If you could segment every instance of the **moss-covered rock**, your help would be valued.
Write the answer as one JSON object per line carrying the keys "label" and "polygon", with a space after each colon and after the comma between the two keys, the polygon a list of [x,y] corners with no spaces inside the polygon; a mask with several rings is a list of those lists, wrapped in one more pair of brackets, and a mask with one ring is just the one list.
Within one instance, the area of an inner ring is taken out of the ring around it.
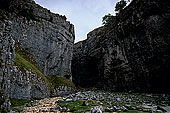
{"label": "moss-covered rock", "polygon": [[70,87],[75,88],[75,87],[74,83],[67,79],[62,77],[60,77],[56,75],[51,75],[46,77],[48,78],[48,79],[51,84],[52,82],[52,85],[56,88],[60,86],[66,86]]}
{"label": "moss-covered rock", "polygon": [[61,77],[60,77],[57,75],[49,75],[51,76],[47,76],[47,78],[51,85],[50,88],[51,86],[51,96],[62,96],[67,94],[73,91],[74,88],[75,90],[75,86],[73,82],[65,78]]}
{"label": "moss-covered rock", "polygon": [[[74,83],[71,81],[65,78],[57,76],[58,75],[52,75],[46,76],[41,72],[39,67],[34,57],[30,52],[26,50],[21,47],[20,43],[17,42],[17,40],[15,45],[16,51],[16,56],[14,60],[14,65],[17,66],[22,73],[23,75],[27,76],[27,70],[32,73],[36,75],[37,75],[38,78],[37,79],[41,78],[46,84],[47,82],[50,91],[50,95],[53,96],[66,94],[68,92],[73,91],[71,90],[75,88],[75,87]],[[32,82],[35,80],[31,80]]]}
{"label": "moss-covered rock", "polygon": [[28,70],[35,74],[40,78],[41,78],[46,82],[49,84],[49,83],[47,79],[39,69],[38,69],[31,63],[25,59],[18,53],[16,51],[16,56],[14,60],[14,65],[17,66],[20,70],[21,72],[22,70],[23,74],[26,74],[26,70]]}

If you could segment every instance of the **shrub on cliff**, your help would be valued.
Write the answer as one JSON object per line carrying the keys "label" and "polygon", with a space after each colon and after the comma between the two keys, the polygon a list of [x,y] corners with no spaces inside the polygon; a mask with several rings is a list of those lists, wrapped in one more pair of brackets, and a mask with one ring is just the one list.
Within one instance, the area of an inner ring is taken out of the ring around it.
{"label": "shrub on cliff", "polygon": [[[112,25],[110,24],[114,23],[115,19],[116,21],[116,16],[111,15],[113,14],[108,13],[108,14],[104,16],[102,20],[102,24],[105,26]],[[126,7],[127,3],[133,1],[131,0],[126,0],[128,1],[124,0],[120,0],[122,1],[117,2],[115,8],[115,12],[119,12],[118,13],[120,12]]]}
{"label": "shrub on cliff", "polygon": [[113,23],[115,19],[115,16],[114,16],[109,13],[108,14],[104,16],[102,20],[102,24],[105,26],[107,26]]}
{"label": "shrub on cliff", "polygon": [[120,12],[126,7],[127,3],[125,0],[120,0],[122,1],[117,2],[115,7],[115,11],[118,12]]}

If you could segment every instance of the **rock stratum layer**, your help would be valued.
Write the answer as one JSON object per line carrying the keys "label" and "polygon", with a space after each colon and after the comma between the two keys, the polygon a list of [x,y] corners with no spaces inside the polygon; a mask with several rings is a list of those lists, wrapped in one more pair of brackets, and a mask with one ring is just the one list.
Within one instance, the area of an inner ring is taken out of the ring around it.
{"label": "rock stratum layer", "polygon": [[170,2],[167,0],[133,0],[131,4],[118,14],[112,25],[106,28],[104,27],[99,28],[89,33],[86,40],[81,42],[76,43],[74,47],[74,52],[72,66],[73,80],[77,86],[86,87],[97,87],[114,90],[121,91],[141,91],[164,92],[170,92],[169,88],[170,72],[169,68],[170,66]]}
{"label": "rock stratum layer", "polygon": [[[31,0],[1,0],[0,3],[0,65],[0,86],[2,93],[0,96],[7,97],[3,100],[10,98],[20,99],[41,98],[48,97],[53,94],[54,95],[62,92],[62,95],[68,91],[66,90],[71,91],[71,88],[67,84],[74,86],[70,81],[63,78],[72,79],[71,70],[71,63],[73,51],[73,46],[75,37],[74,34],[74,26],[70,22],[66,21],[66,17],[61,15],[52,13],[48,10],[42,7]],[[4,103],[5,108],[10,107],[10,102],[8,101]],[[61,87],[64,87],[64,93]],[[3,99],[1,97],[0,101]]]}

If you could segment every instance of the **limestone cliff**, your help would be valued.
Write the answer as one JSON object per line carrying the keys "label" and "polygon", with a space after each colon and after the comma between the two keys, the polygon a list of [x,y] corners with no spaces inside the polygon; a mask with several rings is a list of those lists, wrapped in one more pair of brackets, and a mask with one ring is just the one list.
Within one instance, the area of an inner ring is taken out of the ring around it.
{"label": "limestone cliff", "polygon": [[11,75],[13,68],[14,58],[15,56],[14,51],[15,53],[14,46],[14,41],[11,35],[11,23],[9,22],[4,22],[0,21],[0,50],[1,50],[0,53],[0,68],[1,66],[0,71],[0,86],[1,92],[0,97],[1,105],[0,103],[1,109],[5,109],[9,110],[10,104],[6,101],[8,101],[8,98],[10,94],[10,82],[9,78]]}
{"label": "limestone cliff", "polygon": [[[68,93],[67,88],[70,93],[71,87],[64,85],[68,83],[74,87],[74,85],[70,81],[66,81],[63,77],[68,79],[72,79],[71,72],[71,65],[73,46],[75,36],[74,35],[74,26],[70,22],[66,21],[66,17],[61,15],[52,13],[48,10],[42,7],[31,0],[1,0],[0,3],[0,65],[0,88],[4,94],[0,96],[6,97],[6,99],[11,98],[19,99],[42,98],[48,97],[53,94],[60,94]],[[48,80],[49,76],[54,76],[58,76],[53,79]],[[4,106],[11,106],[6,102]],[[57,85],[53,86],[54,80]],[[64,93],[62,87],[64,87]]]}
{"label": "limestone cliff", "polygon": [[70,22],[66,21],[66,17],[56,14],[51,13],[49,10],[45,9],[38,5],[33,2],[24,0],[16,0],[11,2],[9,6],[9,11],[16,12],[9,17],[13,24],[13,33],[12,33],[15,39],[19,40],[19,43],[20,41],[22,47],[33,54],[39,66],[41,71],[46,75],[55,75],[57,74],[61,76],[67,76],[71,78],[71,64],[73,47],[74,39],[74,27]]}
{"label": "limestone cliff", "polygon": [[116,18],[112,25],[106,28],[105,27],[99,28],[89,33],[86,40],[78,43],[74,45],[73,65],[72,63],[73,80],[78,86],[87,87],[97,87],[114,90],[125,91],[130,90],[141,91],[164,92],[170,92],[168,87],[170,84],[168,81],[170,80],[170,73],[169,69],[170,61],[170,26],[169,22],[170,18],[170,2],[167,0],[133,0],[132,3],[116,16]]}

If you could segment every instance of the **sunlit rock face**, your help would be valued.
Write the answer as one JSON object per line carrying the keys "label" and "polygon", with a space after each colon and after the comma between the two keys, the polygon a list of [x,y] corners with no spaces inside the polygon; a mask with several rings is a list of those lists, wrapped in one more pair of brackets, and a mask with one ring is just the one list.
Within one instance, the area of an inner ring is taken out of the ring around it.
{"label": "sunlit rock face", "polygon": [[[41,7],[33,2],[28,2],[24,0],[19,0],[11,2],[9,10],[13,10],[12,11],[20,14],[24,13],[25,18],[21,17],[16,17],[16,15],[15,14],[10,17],[13,23],[13,36],[20,41],[22,48],[23,48],[29,51],[35,56],[36,60],[37,61],[41,71],[46,75],[55,75],[57,74],[63,76],[69,76],[71,79],[71,65],[73,46],[74,41],[75,37],[74,31],[74,27],[70,22],[66,21],[66,17],[58,14],[54,14],[50,12],[50,11],[46,9]],[[31,18],[30,20],[28,19]]]}
{"label": "sunlit rock face", "polygon": [[129,90],[133,91],[141,91],[164,92],[170,92],[168,87],[170,84],[168,81],[170,80],[170,72],[169,68],[170,62],[170,27],[169,23],[170,13],[170,2],[166,0],[162,1],[158,0],[134,0],[131,4],[118,14],[116,19],[110,27],[106,28],[99,28],[89,33],[86,40],[75,44],[74,49],[73,61],[72,64],[73,80],[78,86],[85,87],[89,85],[88,87],[96,86],[107,89],[123,91]]}
{"label": "sunlit rock face", "polygon": [[[2,0],[0,3],[0,65],[0,89],[2,89],[5,97],[19,99],[42,98],[50,97],[50,84],[46,77],[49,75],[57,75],[61,77],[65,77],[68,79],[72,79],[71,70],[71,63],[73,51],[73,45],[75,37],[74,30],[74,26],[70,22],[66,21],[66,17],[61,15],[52,13],[48,10],[42,7],[31,0]],[[18,66],[15,59],[19,57],[22,57],[18,59],[24,64],[25,63],[36,68],[38,72],[33,72],[34,69],[27,69],[26,66],[21,67],[19,64]],[[26,54],[18,53],[19,49],[30,54],[28,55]],[[31,55],[30,59],[29,55]],[[34,61],[36,62],[29,62]]]}

